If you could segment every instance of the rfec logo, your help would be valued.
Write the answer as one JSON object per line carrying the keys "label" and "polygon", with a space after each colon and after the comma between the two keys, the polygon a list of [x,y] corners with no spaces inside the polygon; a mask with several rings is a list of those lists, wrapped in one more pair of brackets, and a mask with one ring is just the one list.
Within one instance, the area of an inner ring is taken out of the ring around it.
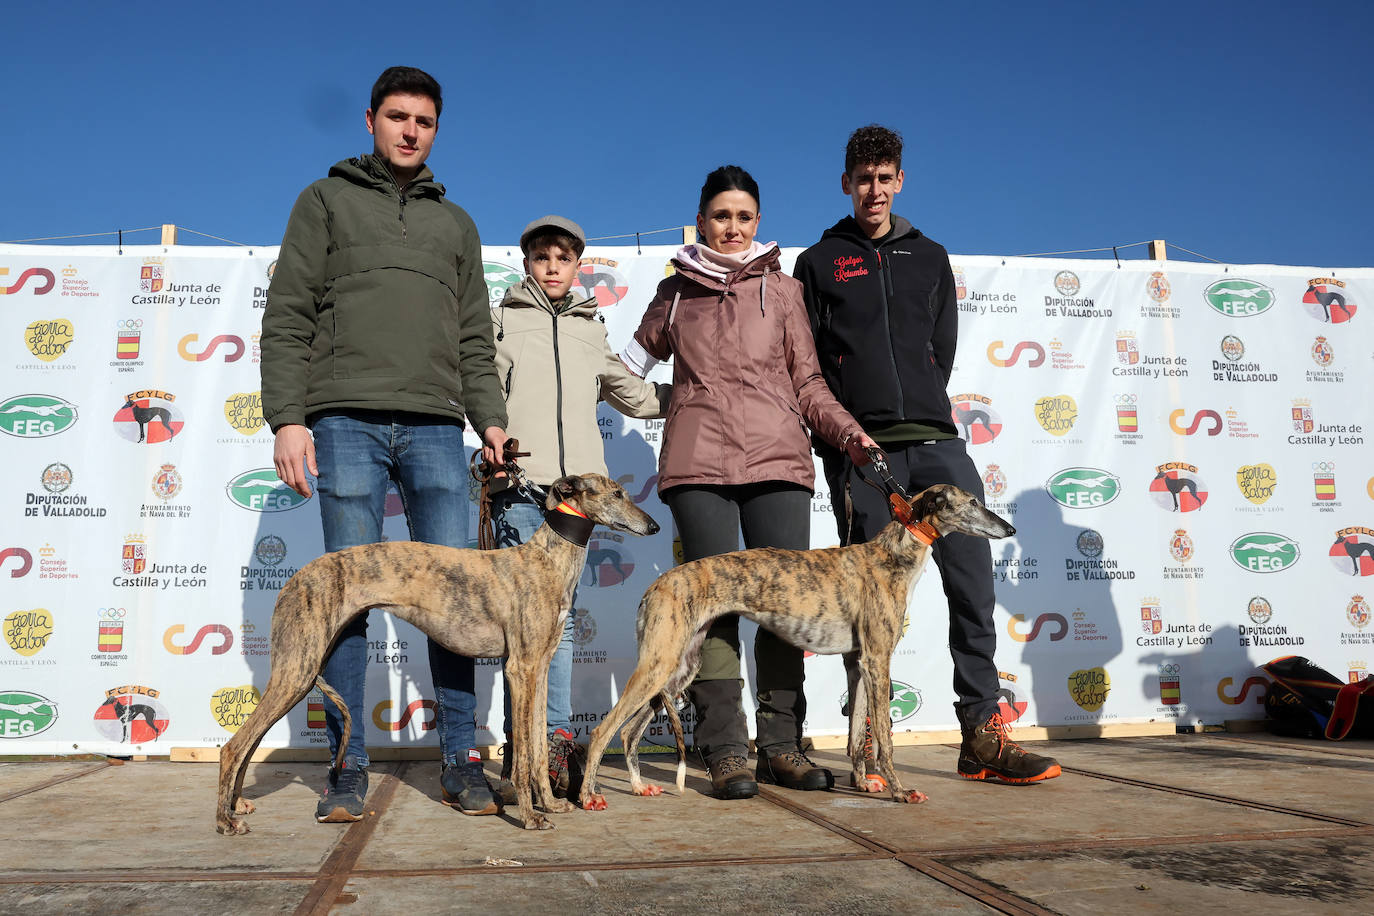
{"label": "rfec logo", "polygon": [[40,438],[55,435],[64,431],[76,423],[78,416],[77,406],[56,396],[42,394],[26,394],[11,397],[0,403],[0,432],[19,438]]}
{"label": "rfec logo", "polygon": [[1203,294],[1208,305],[1221,314],[1233,317],[1247,317],[1260,314],[1272,307],[1276,301],[1273,289],[1257,282],[1246,279],[1235,278],[1218,280],[1207,287]]}
{"label": "rfec logo", "polygon": [[1271,573],[1284,570],[1296,563],[1300,556],[1299,546],[1294,540],[1280,534],[1269,532],[1251,532],[1240,536],[1230,545],[1229,552],[1234,562],[1243,569],[1258,573]]}
{"label": "rfec logo", "polygon": [[254,512],[279,512],[296,508],[305,503],[308,499],[288,487],[278,478],[274,468],[260,468],[243,472],[230,480],[226,486],[226,493],[231,502],[240,507]]}
{"label": "rfec logo", "polygon": [[1096,508],[1107,504],[1116,498],[1120,491],[1120,478],[1108,471],[1094,468],[1075,467],[1061,470],[1053,475],[1045,485],[1047,491],[1056,502],[1068,508]]}
{"label": "rfec logo", "polygon": [[56,703],[39,694],[21,690],[0,690],[0,739],[24,738],[39,734],[52,726],[59,717]]}

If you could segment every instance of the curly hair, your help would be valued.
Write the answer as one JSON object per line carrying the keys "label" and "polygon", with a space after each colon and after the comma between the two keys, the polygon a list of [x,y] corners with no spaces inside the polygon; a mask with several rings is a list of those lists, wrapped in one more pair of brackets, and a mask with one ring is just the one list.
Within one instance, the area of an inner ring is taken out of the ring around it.
{"label": "curly hair", "polygon": [[891,162],[900,170],[903,147],[901,134],[893,130],[874,123],[854,130],[848,141],[845,154],[845,174],[852,174],[856,165],[874,165]]}

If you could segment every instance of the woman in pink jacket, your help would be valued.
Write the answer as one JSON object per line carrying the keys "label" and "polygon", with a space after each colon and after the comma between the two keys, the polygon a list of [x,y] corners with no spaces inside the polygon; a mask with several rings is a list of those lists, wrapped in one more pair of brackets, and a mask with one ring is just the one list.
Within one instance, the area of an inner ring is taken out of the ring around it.
{"label": "woman in pink jacket", "polygon": [[[682,247],[672,260],[676,275],[663,280],[623,358],[639,375],[672,356],[674,385],[659,464],[659,493],[674,515],[686,562],[738,549],[741,528],[746,547],[808,548],[814,471],[808,430],[848,452],[857,465],[868,461],[864,448],[874,443],[832,395],[821,375],[799,283],[781,271],[778,246],[755,241],[759,218],[759,190],[751,175],[735,165],[711,171],[701,191],[697,223],[699,243]],[[695,743],[704,756],[715,791],[722,798],[747,798],[757,794],[756,779],[796,789],[829,789],[834,783],[830,772],[813,764],[799,747],[805,713],[803,652],[762,628],[756,635],[758,762],[754,779],[747,770],[748,738],[741,702],[739,618],[731,614],[713,624],[701,649],[702,666],[688,692],[696,708]]]}

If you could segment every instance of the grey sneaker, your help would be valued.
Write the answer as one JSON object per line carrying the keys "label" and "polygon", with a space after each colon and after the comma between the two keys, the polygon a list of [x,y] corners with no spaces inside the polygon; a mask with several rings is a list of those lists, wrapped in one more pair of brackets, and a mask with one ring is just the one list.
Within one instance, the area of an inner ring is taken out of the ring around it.
{"label": "grey sneaker", "polygon": [[442,803],[469,815],[494,815],[502,810],[486,779],[481,763],[476,760],[464,763],[443,765],[441,776]]}
{"label": "grey sneaker", "polygon": [[364,802],[368,787],[367,768],[358,766],[354,758],[346,758],[342,769],[330,768],[326,790],[317,805],[316,818],[319,823],[340,823],[360,821],[364,815]]}

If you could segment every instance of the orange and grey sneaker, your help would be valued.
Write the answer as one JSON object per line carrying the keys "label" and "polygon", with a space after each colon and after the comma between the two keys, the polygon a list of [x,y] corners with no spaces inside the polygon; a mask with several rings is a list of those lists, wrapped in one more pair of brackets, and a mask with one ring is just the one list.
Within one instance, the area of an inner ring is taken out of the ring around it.
{"label": "orange and grey sneaker", "polygon": [[[886,779],[878,771],[874,750],[871,722],[871,718],[866,718],[865,722],[864,743],[863,747],[864,753],[863,759],[865,774],[863,779],[866,784],[865,790],[871,792],[881,792],[887,789]],[[852,787],[860,788],[852,770],[849,778]]]}
{"label": "orange and grey sneaker", "polygon": [[996,778],[1009,783],[1031,783],[1061,776],[1061,767],[1054,758],[1028,753],[1009,738],[1009,727],[999,712],[994,712],[986,722],[974,729],[964,729],[957,766],[959,774],[967,779],[980,780]]}

